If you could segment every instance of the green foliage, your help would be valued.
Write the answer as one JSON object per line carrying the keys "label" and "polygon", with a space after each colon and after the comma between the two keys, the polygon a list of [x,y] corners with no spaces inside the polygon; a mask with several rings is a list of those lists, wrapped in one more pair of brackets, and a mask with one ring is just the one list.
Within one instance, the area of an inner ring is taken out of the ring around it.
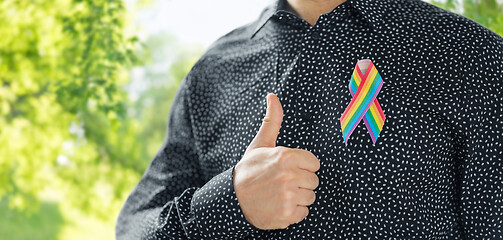
{"label": "green foliage", "polygon": [[[55,203],[42,203],[40,207],[40,211],[27,217],[20,214],[16,211],[8,209],[6,201],[0,201],[0,225],[0,239],[17,239],[21,240],[44,239],[57,239],[58,235],[61,230],[61,225],[64,221],[63,217],[57,204]],[[37,233],[36,237],[32,234]]]}
{"label": "green foliage", "polygon": [[[138,62],[134,54],[135,37],[129,38],[124,34],[124,18],[126,14],[122,0],[50,0],[16,1],[7,0],[0,3],[0,21],[7,24],[0,25],[0,100],[0,185],[0,197],[8,196],[10,207],[29,210],[36,210],[39,196],[45,189],[60,188],[70,201],[86,209],[100,209],[112,203],[99,192],[103,188],[113,189],[113,196],[118,199],[127,187],[122,184],[135,182],[144,167],[137,163],[131,164],[131,159],[137,159],[139,145],[131,148],[131,142],[115,142],[116,146],[108,146],[103,142],[112,138],[121,139],[118,135],[135,132],[135,125],[127,121],[119,122],[125,115],[125,102],[127,95],[121,88],[128,80],[128,67]],[[121,165],[125,158],[127,164]],[[121,190],[114,185],[122,186]]]}
{"label": "green foliage", "polygon": [[435,5],[455,13],[462,15],[475,21],[502,36],[503,36],[503,2],[496,0],[447,0],[443,1],[433,0],[430,2]]}
{"label": "green foliage", "polygon": [[[150,37],[141,45],[137,38],[125,35],[128,15],[121,0],[35,0],[31,1],[0,1],[0,21],[7,24],[0,25],[0,114],[0,212],[3,217],[0,223],[0,238],[25,239],[35,235],[42,239],[69,238],[74,239],[78,236],[87,239],[108,238],[113,235],[113,223],[126,197],[138,181],[164,139],[170,105],[180,82],[203,51],[202,47],[193,47],[188,51],[171,36],[164,33]],[[145,75],[143,80],[149,87],[143,91],[136,92],[141,96],[135,101],[129,101],[127,89],[130,83],[129,73],[132,67],[143,64]],[[98,232],[90,238],[88,228],[105,230],[107,234]],[[166,62],[166,68],[160,73],[154,65],[159,62]]]}

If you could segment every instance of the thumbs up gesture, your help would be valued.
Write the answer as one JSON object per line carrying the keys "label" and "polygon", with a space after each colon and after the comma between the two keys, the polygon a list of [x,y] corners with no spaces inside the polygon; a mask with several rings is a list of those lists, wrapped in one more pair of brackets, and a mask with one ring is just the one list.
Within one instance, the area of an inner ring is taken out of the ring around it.
{"label": "thumbs up gesture", "polygon": [[320,167],[320,162],[314,154],[306,150],[280,146],[276,146],[276,141],[283,119],[283,109],[279,100],[275,94],[269,93],[267,97],[267,106],[266,115],[258,132],[247,148],[242,158],[234,168],[234,189],[242,210],[249,223],[260,229],[280,229],[285,228],[304,219],[309,213],[307,206],[313,204],[316,198],[313,190],[318,187],[319,179],[315,173]]}

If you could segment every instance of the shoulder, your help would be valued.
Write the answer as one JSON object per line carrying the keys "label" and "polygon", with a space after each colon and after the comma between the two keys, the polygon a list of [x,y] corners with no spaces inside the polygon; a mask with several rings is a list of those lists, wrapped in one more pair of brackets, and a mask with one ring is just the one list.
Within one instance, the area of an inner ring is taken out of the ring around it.
{"label": "shoulder", "polygon": [[[476,47],[482,44],[488,44],[493,45],[500,48],[503,46],[503,39],[500,35],[477,22],[471,19],[466,17],[437,7],[432,5],[432,6],[439,9],[437,14],[435,16],[435,26],[438,26],[438,28],[444,30],[441,32],[449,32],[448,36],[456,40],[460,41],[464,41],[467,46]],[[429,3],[423,3],[430,5]]]}
{"label": "shoulder", "polygon": [[196,62],[189,73],[196,71],[199,72],[206,69],[211,68],[222,61],[227,62],[234,58],[238,58],[246,53],[246,50],[251,48],[255,44],[256,41],[250,38],[254,31],[258,23],[259,19],[255,20],[237,27],[226,33],[218,38],[210,44]]}
{"label": "shoulder", "polygon": [[251,37],[260,21],[266,14],[267,10],[268,12],[273,5],[267,5],[257,17],[256,19],[240,26],[238,26],[225,34],[221,36],[212,43],[203,54],[201,58],[215,57],[237,53],[244,48],[248,47],[252,41],[250,37]]}
{"label": "shoulder", "polygon": [[488,38],[488,40],[501,44],[502,38],[501,36],[482,25],[471,19],[456,13],[444,9],[422,0],[404,0],[398,1],[392,0],[388,0],[391,4],[386,14],[390,21],[399,20],[409,27],[412,25],[420,26],[430,29],[425,34],[429,33],[438,35],[446,33],[453,38],[465,40],[468,39],[483,39]]}
{"label": "shoulder", "polygon": [[503,37],[477,22],[471,19],[461,15],[444,10],[441,10],[438,15],[434,18],[435,22],[433,26],[436,30],[436,37],[447,43],[456,47],[450,49],[461,58],[451,60],[457,61],[460,67],[464,68],[463,70],[469,72],[476,72],[488,74],[497,70],[499,70],[498,77],[498,82],[503,82],[503,75],[499,69],[500,67],[503,63]]}
{"label": "shoulder", "polygon": [[193,80],[193,82],[198,82],[210,78],[215,75],[230,72],[231,68],[238,68],[244,64],[248,64],[250,62],[256,62],[257,59],[261,59],[265,57],[272,46],[270,40],[266,38],[251,38],[261,20],[265,20],[265,15],[271,6],[269,5],[264,8],[260,14],[255,20],[242,25],[235,28],[216,39],[203,53],[195,63],[188,74],[193,78],[199,78],[199,80]]}
{"label": "shoulder", "polygon": [[242,46],[247,44],[249,40],[253,30],[257,23],[257,21],[254,21],[238,27],[223,35],[214,41],[208,48],[203,55],[204,56],[217,55],[222,54],[226,51],[232,51],[238,49]]}
{"label": "shoulder", "polygon": [[382,26],[386,29],[383,33],[405,34],[410,36],[418,41],[423,41],[429,44],[433,44],[438,48],[448,49],[455,52],[466,56],[466,54],[478,55],[483,54],[499,54],[501,59],[503,48],[503,39],[500,35],[471,19],[455,13],[446,10],[422,0],[384,0],[388,5]]}

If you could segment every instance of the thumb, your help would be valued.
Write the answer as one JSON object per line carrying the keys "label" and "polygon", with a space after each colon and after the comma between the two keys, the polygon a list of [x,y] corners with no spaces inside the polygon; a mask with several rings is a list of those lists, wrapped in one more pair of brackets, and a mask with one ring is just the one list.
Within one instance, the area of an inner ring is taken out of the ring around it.
{"label": "thumb", "polygon": [[263,119],[262,124],[258,132],[248,147],[250,149],[262,147],[275,147],[277,138],[283,119],[283,109],[278,97],[274,93],[270,93],[266,96],[267,100],[267,105],[266,114]]}

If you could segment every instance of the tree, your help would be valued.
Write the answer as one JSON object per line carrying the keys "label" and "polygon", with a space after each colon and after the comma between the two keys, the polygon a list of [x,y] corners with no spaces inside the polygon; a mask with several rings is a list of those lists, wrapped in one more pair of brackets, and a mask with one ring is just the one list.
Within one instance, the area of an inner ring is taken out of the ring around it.
{"label": "tree", "polygon": [[[80,225],[82,214],[93,218],[97,217],[112,225],[125,199],[139,179],[161,144],[165,134],[168,113],[179,83],[202,53],[203,48],[179,44],[172,36],[163,34],[151,36],[142,44],[134,37],[129,37],[125,34],[127,13],[122,1],[88,0],[1,1],[0,6],[0,19],[4,24],[0,25],[0,135],[0,211],[3,215],[0,233],[9,233],[10,238],[23,239],[34,235],[53,239],[69,220]],[[141,93],[138,101],[129,101],[128,94],[131,68],[141,64],[147,75],[144,80],[150,87]],[[167,57],[171,59],[162,72],[155,72],[153,66]],[[113,227],[107,224],[105,236],[113,235]],[[21,212],[28,213],[32,217],[21,217]],[[13,209],[5,209],[6,203]],[[142,0],[137,4],[147,4]]]}
{"label": "tree", "polygon": [[85,209],[102,209],[118,203],[108,201],[106,195],[112,192],[116,199],[123,199],[123,194],[142,172],[146,164],[138,163],[138,147],[133,147],[134,139],[118,137],[136,132],[138,126],[134,121],[125,119],[126,92],[121,89],[128,80],[128,67],[138,62],[134,50],[137,39],[127,37],[124,32],[126,12],[122,0],[43,0],[25,1],[8,0],[0,2],[0,22],[9,24],[0,24],[0,105],[0,183],[0,197],[7,197],[11,208],[35,210],[39,202],[39,195],[52,189],[59,189],[67,200]]}

